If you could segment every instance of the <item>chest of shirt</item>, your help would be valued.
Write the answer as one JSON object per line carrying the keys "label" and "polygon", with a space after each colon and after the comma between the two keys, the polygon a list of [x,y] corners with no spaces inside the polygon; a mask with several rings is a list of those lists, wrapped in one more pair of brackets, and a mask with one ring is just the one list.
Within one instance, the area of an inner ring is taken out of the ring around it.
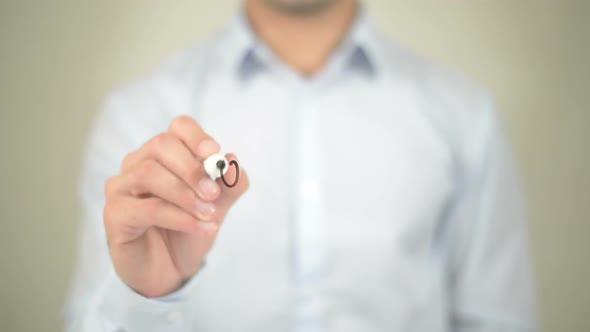
{"label": "chest of shirt", "polygon": [[[205,129],[220,142],[225,151],[236,153],[250,180],[250,189],[231,210],[208,261],[207,273],[203,273],[203,279],[216,283],[215,277],[238,271],[250,271],[232,275],[231,281],[223,283],[224,293],[212,295],[226,311],[232,309],[227,304],[236,293],[258,302],[260,314],[266,316],[283,307],[275,316],[287,315],[293,289],[293,216],[301,206],[295,204],[308,176],[320,195],[325,261],[324,295],[335,299],[344,294],[350,299],[364,299],[376,305],[374,312],[397,307],[401,310],[418,310],[432,299],[432,290],[440,291],[440,281],[431,264],[438,221],[452,187],[448,147],[424,116],[417,101],[412,94],[389,92],[383,86],[349,83],[317,91],[291,89],[266,81],[233,91],[234,87],[212,86],[195,107],[195,116]],[[255,321],[256,315],[251,312],[247,318]],[[264,296],[256,289],[265,289]]]}
{"label": "chest of shirt", "polygon": [[230,88],[212,87],[210,93],[197,105],[196,116],[206,130],[220,142],[225,150],[236,153],[250,177],[251,188],[244,198],[245,203],[251,201],[252,207],[243,209],[259,214],[264,210],[271,210],[274,224],[289,214],[290,200],[296,199],[296,193],[307,175],[318,188],[330,231],[335,232],[334,241],[348,241],[352,237],[366,236],[367,245],[381,245],[394,241],[399,250],[423,250],[427,248],[439,215],[452,188],[451,157],[447,143],[438,134],[424,114],[418,99],[410,93],[396,92],[384,83],[364,84],[353,81],[320,89],[294,89],[267,81],[241,88],[239,93],[233,93]]}

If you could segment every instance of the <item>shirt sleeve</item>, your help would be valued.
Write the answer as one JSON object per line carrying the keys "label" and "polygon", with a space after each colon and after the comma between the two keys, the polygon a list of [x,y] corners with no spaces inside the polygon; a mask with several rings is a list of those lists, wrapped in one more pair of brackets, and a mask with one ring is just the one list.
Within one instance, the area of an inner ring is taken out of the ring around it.
{"label": "shirt sleeve", "polygon": [[[82,221],[80,230],[79,255],[74,280],[65,310],[65,327],[67,331],[85,332],[136,331],[182,331],[189,330],[189,315],[191,307],[190,294],[198,281],[196,276],[174,293],[161,298],[145,298],[128,287],[114,271],[109,254],[102,218],[104,203],[104,183],[110,177],[117,174],[122,160],[126,154],[139,147],[147,136],[151,135],[150,131],[141,132],[133,128],[133,120],[127,120],[125,116],[128,106],[124,99],[112,97],[99,115],[92,130],[84,164],[81,182]],[[146,128],[145,123],[136,127]]]}
{"label": "shirt sleeve", "polygon": [[483,119],[477,127],[477,137],[482,137],[469,152],[470,156],[460,170],[460,186],[450,210],[450,271],[451,311],[453,331],[463,332],[506,331],[536,331],[535,305],[530,271],[526,228],[523,204],[514,165],[508,145],[503,135],[491,103],[486,108]]}

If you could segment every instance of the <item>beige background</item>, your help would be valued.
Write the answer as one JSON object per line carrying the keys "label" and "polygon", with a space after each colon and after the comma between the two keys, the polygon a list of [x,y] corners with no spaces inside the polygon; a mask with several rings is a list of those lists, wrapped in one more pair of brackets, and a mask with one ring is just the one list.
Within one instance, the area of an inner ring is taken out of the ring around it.
{"label": "beige background", "polygon": [[[92,116],[105,95],[117,86],[145,74],[171,52],[188,46],[220,25],[234,10],[236,1],[126,1],[118,0],[84,1],[0,0],[0,223],[0,331],[59,331],[61,327],[60,313],[76,254],[77,219],[78,211],[76,197],[80,160]],[[530,225],[542,324],[545,331],[590,331],[590,193],[590,148],[590,115],[587,104],[590,84],[590,1],[408,1],[374,0],[367,2],[379,25],[392,37],[446,66],[462,72],[491,89],[495,94],[514,143],[521,169],[529,207]]]}

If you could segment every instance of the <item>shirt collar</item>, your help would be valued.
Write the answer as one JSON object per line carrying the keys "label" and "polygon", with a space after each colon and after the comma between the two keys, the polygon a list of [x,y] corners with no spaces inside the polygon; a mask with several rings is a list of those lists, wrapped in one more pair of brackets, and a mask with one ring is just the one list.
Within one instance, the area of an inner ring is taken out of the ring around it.
{"label": "shirt collar", "polygon": [[[231,50],[228,60],[232,70],[241,78],[248,78],[255,74],[268,68],[269,64],[276,60],[270,50],[256,35],[247,19],[243,7],[234,18],[229,28],[229,46]],[[379,67],[379,56],[373,28],[368,19],[365,10],[362,6],[358,12],[354,22],[343,42],[333,55],[333,58],[342,57],[344,70],[358,71],[371,76],[377,74]]]}

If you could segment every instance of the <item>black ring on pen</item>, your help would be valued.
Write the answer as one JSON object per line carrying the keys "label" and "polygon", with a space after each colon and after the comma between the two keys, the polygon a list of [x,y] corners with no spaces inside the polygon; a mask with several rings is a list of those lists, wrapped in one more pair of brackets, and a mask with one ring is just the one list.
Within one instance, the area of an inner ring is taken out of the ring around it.
{"label": "black ring on pen", "polygon": [[228,187],[231,188],[236,186],[238,182],[239,178],[239,168],[238,164],[235,160],[231,160],[229,163],[230,165],[234,165],[236,169],[236,175],[233,184],[229,184],[225,179],[223,170],[226,166],[226,163],[222,160],[218,160],[216,164],[217,168],[219,168],[222,182]]}

